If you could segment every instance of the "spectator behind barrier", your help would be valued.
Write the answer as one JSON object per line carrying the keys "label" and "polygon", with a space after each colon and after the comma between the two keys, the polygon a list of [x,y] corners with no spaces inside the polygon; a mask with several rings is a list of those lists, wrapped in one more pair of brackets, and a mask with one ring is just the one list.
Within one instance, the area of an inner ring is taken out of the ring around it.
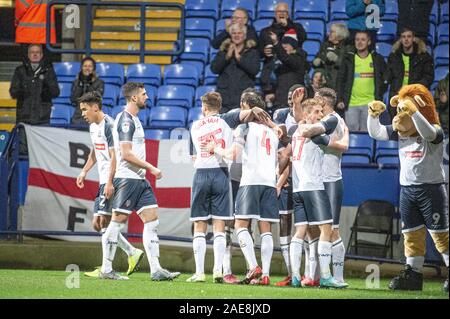
{"label": "spectator behind barrier", "polygon": [[434,94],[434,97],[442,129],[443,129],[445,134],[448,136],[449,120],[449,99],[448,101],[449,93],[449,73],[447,73],[446,77],[440,80]]}
{"label": "spectator behind barrier", "polygon": [[85,57],[81,62],[81,69],[75,80],[73,81],[71,91],[71,102],[75,107],[75,111],[72,117],[71,122],[72,124],[85,125],[89,124],[82,118],[79,106],[78,99],[84,94],[90,92],[97,91],[102,97],[104,92],[104,82],[97,75],[95,71],[96,69],[96,63],[94,59],[90,57]]}
{"label": "spectator behind barrier", "polygon": [[426,42],[428,36],[429,30],[430,15],[433,5],[434,1],[414,0],[402,0],[398,2],[398,13],[397,32],[397,36],[401,37],[401,31],[406,27],[414,31],[415,35],[421,39]]}

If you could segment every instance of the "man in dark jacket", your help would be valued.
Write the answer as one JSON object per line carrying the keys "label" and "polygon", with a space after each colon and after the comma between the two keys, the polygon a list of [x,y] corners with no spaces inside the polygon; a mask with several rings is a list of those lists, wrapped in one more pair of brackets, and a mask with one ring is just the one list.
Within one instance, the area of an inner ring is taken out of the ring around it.
{"label": "man in dark jacket", "polygon": [[236,23],[230,26],[231,38],[224,41],[221,46],[219,51],[211,63],[211,72],[218,74],[217,87],[217,91],[222,95],[222,104],[221,113],[225,113],[234,108],[239,108],[240,104],[240,97],[245,88],[254,87],[255,81],[255,77],[258,73],[260,68],[259,55],[255,42],[251,40],[246,40],[246,27]]}
{"label": "man in dark jacket", "polygon": [[338,100],[337,111],[341,115],[343,110],[345,110],[345,121],[350,131],[367,131],[367,104],[374,100],[383,100],[383,95],[386,90],[386,86],[383,80],[383,75],[386,69],[386,65],[383,57],[375,52],[370,53],[368,49],[370,45],[370,35],[365,31],[358,31],[355,36],[355,44],[356,52],[347,52],[338,74]]}
{"label": "man in dark jacket", "polygon": [[52,99],[58,97],[60,92],[55,72],[51,63],[49,63],[44,59],[41,45],[31,44],[28,48],[28,57],[23,64],[16,68],[11,82],[10,91],[11,98],[17,99],[17,104],[16,123],[22,122],[28,124],[48,124],[50,121],[51,108],[52,104]]}
{"label": "man in dark jacket", "polygon": [[[393,45],[391,53],[388,58],[387,69],[384,78],[390,86],[389,98],[397,94],[403,85],[414,84],[422,84],[429,89],[434,79],[434,63],[432,58],[426,49],[426,45],[421,39],[416,37],[411,29],[405,27],[401,33],[400,39]],[[396,114],[396,108],[388,107],[392,119]]]}

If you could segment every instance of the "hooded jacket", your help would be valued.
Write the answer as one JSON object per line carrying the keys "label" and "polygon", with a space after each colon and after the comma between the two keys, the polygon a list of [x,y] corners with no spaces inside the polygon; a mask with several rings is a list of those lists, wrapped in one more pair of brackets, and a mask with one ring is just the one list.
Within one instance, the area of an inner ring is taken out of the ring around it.
{"label": "hooded jacket", "polygon": [[86,77],[80,72],[75,80],[73,81],[71,91],[71,102],[75,107],[75,111],[71,121],[73,125],[74,124],[87,124],[87,122],[83,119],[81,115],[81,111],[79,107],[78,99],[85,93],[90,92],[97,91],[102,97],[104,92],[104,82],[99,78],[94,71],[91,76]]}

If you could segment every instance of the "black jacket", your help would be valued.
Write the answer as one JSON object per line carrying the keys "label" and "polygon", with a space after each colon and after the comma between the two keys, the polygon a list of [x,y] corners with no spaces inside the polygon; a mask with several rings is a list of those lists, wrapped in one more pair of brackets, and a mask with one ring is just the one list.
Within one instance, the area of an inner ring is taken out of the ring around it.
{"label": "black jacket", "polygon": [[228,60],[226,58],[226,53],[232,40],[228,39],[223,42],[219,51],[211,63],[211,71],[216,74],[218,74],[217,87],[217,91],[222,95],[222,107],[221,112],[223,113],[235,108],[239,108],[240,104],[240,98],[242,91],[249,87],[254,87],[255,81],[255,76],[258,74],[260,66],[259,58],[259,54],[256,48],[256,43],[251,40],[247,40],[244,48],[241,53],[241,58],[239,62],[233,57]]}
{"label": "black jacket", "polygon": [[73,125],[74,124],[87,124],[87,122],[83,119],[81,115],[81,111],[79,107],[79,103],[77,101],[84,93],[90,92],[97,91],[102,97],[104,92],[104,82],[97,76],[95,72],[91,76],[87,77],[83,76],[81,72],[80,72],[75,80],[73,81],[71,91],[71,102],[75,107],[75,111],[71,121]]}
{"label": "black jacket", "polygon": [[298,47],[302,47],[303,42],[306,40],[307,36],[305,31],[302,25],[298,23],[294,23],[292,20],[288,19],[288,24],[285,26],[276,23],[275,18],[270,26],[263,29],[261,31],[259,39],[259,49],[262,57],[263,55],[264,48],[266,45],[273,44],[272,40],[270,36],[270,32],[275,33],[280,41],[285,33],[287,31],[292,28],[296,30],[298,42]]}
{"label": "black jacket", "polygon": [[24,63],[16,68],[11,82],[10,91],[11,98],[17,99],[17,104],[16,123],[22,122],[28,124],[48,124],[50,121],[51,108],[52,104],[52,99],[58,97],[60,92],[55,72],[52,65],[43,58],[34,72],[28,59]]}
{"label": "black jacket", "polygon": [[[347,110],[351,95],[353,85],[355,69],[355,52],[351,51],[347,51],[344,56],[344,59],[338,74],[337,90],[338,96],[338,103],[343,102],[345,106],[345,110]],[[383,101],[383,96],[386,91],[386,85],[383,79],[384,74],[386,69],[386,64],[383,57],[375,52],[371,53],[374,66],[374,73],[375,89],[374,96],[376,100]]]}
{"label": "black jacket", "polygon": [[[408,84],[421,84],[428,88],[432,85],[434,78],[434,63],[432,58],[427,52],[425,43],[417,37],[415,40],[413,53],[410,55],[409,72],[409,77]],[[392,47],[392,51],[388,58],[387,69],[384,78],[390,86],[389,98],[397,94],[402,87],[405,69],[402,56],[402,46],[399,39]]]}
{"label": "black jacket", "polygon": [[[221,31],[215,38],[211,40],[211,46],[215,49],[219,49],[221,45],[225,40],[230,38],[230,34],[226,31]],[[246,39],[249,40],[254,40],[256,44],[258,42],[258,38],[257,33],[255,29],[252,25],[247,25],[247,35]]]}
{"label": "black jacket", "polygon": [[433,1],[429,0],[402,0],[398,2],[398,11],[397,36],[400,36],[400,32],[404,27],[408,27],[414,30],[416,36],[421,38],[426,39],[428,35],[430,16],[431,11],[433,6]]}

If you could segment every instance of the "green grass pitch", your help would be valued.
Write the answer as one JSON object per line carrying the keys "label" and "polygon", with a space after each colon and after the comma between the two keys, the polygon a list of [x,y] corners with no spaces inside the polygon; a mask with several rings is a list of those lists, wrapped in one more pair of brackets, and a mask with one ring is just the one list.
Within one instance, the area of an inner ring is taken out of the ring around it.
{"label": "green grass pitch", "polygon": [[442,291],[443,281],[425,281],[423,292],[397,292],[391,291],[387,288],[389,279],[381,279],[379,289],[367,289],[364,279],[347,278],[350,288],[343,290],[309,288],[277,287],[272,284],[283,278],[281,277],[273,276],[271,286],[256,286],[217,284],[212,283],[212,275],[207,276],[206,283],[185,283],[190,274],[183,274],[172,282],[154,282],[150,280],[148,273],[139,272],[130,276],[130,280],[124,281],[101,280],[94,278],[84,277],[81,271],[79,278],[79,288],[66,288],[66,280],[70,273],[62,271],[14,270],[0,269],[0,298],[67,298],[82,299],[123,298],[201,299],[327,299],[331,298],[360,299],[448,299],[448,295]]}

